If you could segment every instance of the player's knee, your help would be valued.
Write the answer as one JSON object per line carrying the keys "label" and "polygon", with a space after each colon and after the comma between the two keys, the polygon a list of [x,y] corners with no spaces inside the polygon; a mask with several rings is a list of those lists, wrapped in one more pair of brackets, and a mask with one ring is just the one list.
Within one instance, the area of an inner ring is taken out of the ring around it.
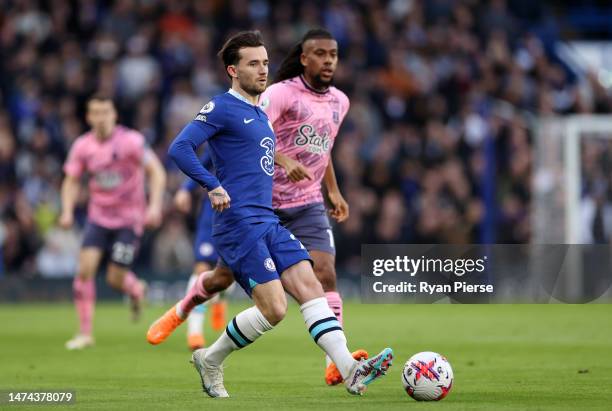
{"label": "player's knee", "polygon": [[274,326],[281,322],[284,318],[286,314],[287,310],[287,303],[286,299],[280,299],[265,307],[262,311],[262,313],[269,323]]}
{"label": "player's knee", "polygon": [[114,288],[118,289],[122,288],[123,277],[122,275],[118,273],[113,271],[109,271],[106,275],[106,280],[109,285]]}
{"label": "player's knee", "polygon": [[329,262],[325,262],[314,267],[315,274],[325,292],[332,291],[336,291],[336,273],[335,268],[333,263]]}
{"label": "player's knee", "polygon": [[287,308],[286,304],[284,307],[279,305],[280,306],[273,306],[272,310],[269,312],[269,316],[265,318],[270,322],[270,324],[274,326],[281,322],[284,318],[286,314]]}

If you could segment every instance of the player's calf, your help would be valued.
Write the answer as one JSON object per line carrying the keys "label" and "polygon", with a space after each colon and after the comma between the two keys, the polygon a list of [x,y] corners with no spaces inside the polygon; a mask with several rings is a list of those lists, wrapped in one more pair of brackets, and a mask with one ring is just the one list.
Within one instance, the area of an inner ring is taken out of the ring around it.
{"label": "player's calf", "polygon": [[207,292],[211,294],[223,291],[230,287],[234,281],[233,273],[228,267],[221,265],[217,265],[212,272],[212,274],[207,275],[203,280],[203,286]]}
{"label": "player's calf", "polygon": [[198,278],[189,290],[184,298],[171,308],[161,317],[154,322],[150,327],[147,333],[147,339],[150,343],[155,345],[164,341],[189,315],[192,310],[197,306],[214,297],[214,294],[209,294],[203,286],[203,281],[206,276],[212,275],[213,271],[209,271],[200,274]]}
{"label": "player's calf", "polygon": [[[194,308],[188,316],[187,321],[187,345],[191,351],[204,347],[204,321],[206,308],[207,308],[205,304],[200,304]],[[186,291],[188,293],[200,276],[194,272],[190,277]],[[208,264],[200,263],[195,267],[207,265]]]}
{"label": "player's calf", "polygon": [[337,291],[336,284],[336,280],[335,259],[334,255],[325,252],[317,251],[311,251],[310,254],[314,263],[313,269],[316,277],[322,285],[324,292],[332,292]]}

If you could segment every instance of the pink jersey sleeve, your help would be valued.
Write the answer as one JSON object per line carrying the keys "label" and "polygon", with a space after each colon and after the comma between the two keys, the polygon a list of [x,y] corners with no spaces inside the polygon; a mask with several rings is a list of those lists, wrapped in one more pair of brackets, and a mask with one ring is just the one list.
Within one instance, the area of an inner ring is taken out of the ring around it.
{"label": "pink jersey sleeve", "polygon": [[145,158],[146,147],[145,140],[144,136],[139,132],[134,130],[130,130],[128,135],[130,139],[126,139],[129,141],[129,151],[131,156],[140,161],[144,164]]}
{"label": "pink jersey sleeve", "polygon": [[340,119],[340,123],[341,125],[348,112],[350,108],[350,101],[347,95],[339,90],[338,91],[340,95],[341,105],[341,110],[342,110]]}
{"label": "pink jersey sleeve", "polygon": [[265,90],[260,99],[260,105],[268,117],[268,118],[273,125],[282,115],[286,109],[288,98],[287,99],[288,93],[286,87],[281,83],[274,83]]}
{"label": "pink jersey sleeve", "polygon": [[69,175],[73,177],[80,177],[83,173],[86,166],[84,154],[85,152],[84,150],[85,146],[84,141],[82,136],[73,143],[73,144],[69,152],[68,157],[63,167],[65,174]]}

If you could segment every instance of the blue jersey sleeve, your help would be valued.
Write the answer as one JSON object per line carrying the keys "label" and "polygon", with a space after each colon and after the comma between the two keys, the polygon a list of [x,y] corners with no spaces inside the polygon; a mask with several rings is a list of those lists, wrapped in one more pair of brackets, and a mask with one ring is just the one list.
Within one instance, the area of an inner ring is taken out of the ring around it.
{"label": "blue jersey sleeve", "polygon": [[[186,178],[182,185],[181,184],[181,189],[192,192],[201,186],[194,180],[190,178]],[[212,170],[212,159],[210,155],[208,150],[205,150],[200,157],[200,161],[206,170]]]}
{"label": "blue jersey sleeve", "polygon": [[196,151],[198,147],[221,131],[223,122],[220,109],[215,110],[215,102],[213,101],[204,106],[195,119],[185,126],[175,139],[170,146],[168,153],[182,171],[193,180],[210,191],[213,190],[221,185],[218,179],[206,169],[198,157]]}
{"label": "blue jersey sleeve", "polygon": [[187,177],[181,186],[181,187],[182,190],[186,190],[190,192],[192,192],[197,188],[199,187],[199,184],[192,179]]}

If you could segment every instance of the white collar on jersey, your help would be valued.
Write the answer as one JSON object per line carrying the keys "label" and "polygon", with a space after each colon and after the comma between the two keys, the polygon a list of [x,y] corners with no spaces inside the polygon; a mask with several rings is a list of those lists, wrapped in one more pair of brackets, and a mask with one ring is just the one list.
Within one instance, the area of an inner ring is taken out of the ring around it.
{"label": "white collar on jersey", "polygon": [[236,91],[231,88],[227,92],[236,98],[252,106],[257,106],[257,104],[253,104],[245,97]]}

